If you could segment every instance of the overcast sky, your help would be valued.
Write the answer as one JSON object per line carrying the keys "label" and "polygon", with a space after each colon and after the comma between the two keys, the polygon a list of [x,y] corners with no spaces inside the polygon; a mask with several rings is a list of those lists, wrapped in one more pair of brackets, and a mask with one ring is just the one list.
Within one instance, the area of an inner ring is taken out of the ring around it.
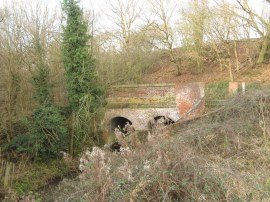
{"label": "overcast sky", "polygon": [[[112,3],[110,4],[114,4],[119,0],[81,0],[81,4],[82,8],[84,8],[85,11],[94,10],[95,14],[97,20],[95,26],[99,29],[109,29],[113,27],[113,24],[107,14],[110,12],[108,2]],[[0,0],[0,6],[3,6],[8,4],[13,1],[18,2],[25,2],[25,4],[29,4],[33,3],[37,1],[41,2],[44,4],[49,6],[49,8],[54,9],[58,9],[60,13],[61,11],[61,4],[62,0]],[[180,4],[177,9],[175,9],[173,20],[174,19],[175,22],[178,17],[179,19],[179,11],[182,6],[187,4],[186,3],[190,0],[171,0],[172,4]],[[265,8],[266,3],[265,5],[264,0],[249,0],[252,7],[255,9],[259,12],[264,8]],[[209,0],[210,3],[215,1],[218,2],[222,0]],[[141,0],[142,3],[149,1],[147,0]],[[229,1],[234,2],[237,0],[226,0]],[[146,10],[146,12],[144,14],[148,12]],[[127,0],[122,0],[125,1]],[[145,5],[144,3],[143,6]]]}
{"label": "overcast sky", "polygon": [[[83,7],[87,9],[93,9],[93,7],[96,12],[100,12],[108,7],[108,3],[105,1],[115,3],[118,1],[116,0],[80,0]],[[2,6],[6,4],[11,1],[20,2],[30,3],[34,1],[40,1],[52,7],[58,6],[59,8],[61,0],[0,0],[0,6]],[[254,9],[255,8],[260,9],[264,7],[263,0],[249,0],[249,1]],[[189,0],[171,0],[172,2],[185,4]],[[209,0],[209,2],[217,1],[218,2],[220,0]],[[140,0],[143,2],[149,1],[147,0]],[[227,0],[230,1],[236,1],[234,0]]]}

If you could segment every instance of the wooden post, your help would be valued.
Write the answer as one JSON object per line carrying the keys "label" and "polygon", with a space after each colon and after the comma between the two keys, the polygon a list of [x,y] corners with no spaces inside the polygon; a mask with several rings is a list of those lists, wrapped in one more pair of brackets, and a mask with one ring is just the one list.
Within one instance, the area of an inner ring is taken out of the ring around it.
{"label": "wooden post", "polygon": [[245,82],[242,82],[242,94],[245,94],[246,88]]}

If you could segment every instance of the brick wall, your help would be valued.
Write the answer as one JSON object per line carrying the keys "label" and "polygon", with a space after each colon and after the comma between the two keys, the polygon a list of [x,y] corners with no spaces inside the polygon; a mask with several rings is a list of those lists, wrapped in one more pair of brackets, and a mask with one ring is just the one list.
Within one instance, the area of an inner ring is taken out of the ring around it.
{"label": "brick wall", "polygon": [[179,86],[175,84],[155,84],[131,85],[113,86],[109,91],[107,100],[108,104],[108,108],[106,111],[104,121],[104,126],[105,130],[111,130],[111,120],[120,117],[124,117],[132,123],[136,130],[149,130],[149,122],[156,117],[161,116],[166,116],[175,122],[181,119],[189,119],[198,116],[203,112],[204,106],[204,83],[190,83],[188,84]]}

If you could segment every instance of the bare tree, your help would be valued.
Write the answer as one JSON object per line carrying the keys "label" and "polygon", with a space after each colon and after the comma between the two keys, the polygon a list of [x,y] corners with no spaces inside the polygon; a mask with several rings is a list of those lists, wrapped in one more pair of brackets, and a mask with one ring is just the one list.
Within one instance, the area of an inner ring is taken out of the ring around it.
{"label": "bare tree", "polygon": [[222,71],[224,64],[228,70],[231,81],[234,81],[234,70],[233,66],[232,57],[231,42],[233,42],[233,48],[234,54],[236,61],[236,65],[235,69],[238,70],[239,68],[238,60],[238,56],[236,48],[237,45],[235,40],[241,38],[239,30],[240,23],[237,20],[233,7],[225,1],[220,2],[211,9],[211,21],[208,22],[207,35],[208,40],[213,44],[212,47],[215,51],[221,66]]}
{"label": "bare tree", "polygon": [[[8,134],[6,134],[7,140],[12,139],[12,123],[18,119],[18,118],[31,112],[35,104],[32,100],[33,93],[32,86],[30,82],[31,72],[35,71],[37,65],[38,59],[42,56],[47,63],[51,65],[53,64],[49,50],[55,41],[57,33],[60,27],[57,21],[58,18],[56,13],[49,11],[48,7],[41,5],[39,1],[32,4],[24,3],[27,1],[14,2],[12,0],[6,8],[6,13],[5,20],[0,23],[0,55],[1,65],[0,63],[1,78],[0,85],[1,97],[4,101],[3,106],[5,110],[0,110],[4,115],[5,118],[1,120],[0,126],[7,127]],[[37,54],[36,50],[37,40],[42,44],[42,55]]]}
{"label": "bare tree", "polygon": [[141,3],[144,1],[128,0],[118,0],[114,1],[108,1],[109,7],[105,14],[115,27],[109,27],[103,32],[98,34],[95,41],[100,50],[97,54],[98,59],[98,69],[107,84],[124,83],[140,83],[142,80],[143,74],[148,68],[152,67],[153,62],[158,61],[154,57],[153,46],[150,42],[152,36],[149,31],[143,23],[142,16],[143,7]]}
{"label": "bare tree", "polygon": [[135,32],[136,24],[139,19],[141,13],[141,9],[139,1],[133,0],[117,0],[115,5],[110,0],[108,3],[109,7],[110,5],[110,10],[112,14],[107,14],[110,18],[112,22],[116,25],[117,29],[115,30],[116,36],[121,42],[122,46],[122,50],[127,51],[129,50],[130,40],[132,33]]}
{"label": "bare tree", "polygon": [[197,57],[192,57],[197,60],[196,61],[197,65],[197,70],[198,72],[202,72],[203,68],[201,63],[203,55],[204,40],[206,27],[205,27],[207,19],[208,21],[209,19],[208,4],[208,0],[191,0],[189,4],[188,3],[188,8],[181,11],[182,17],[182,19],[180,23],[180,31],[182,35],[183,39],[183,45],[191,51],[196,52]]}
{"label": "bare tree", "polygon": [[136,27],[138,23],[141,12],[140,2],[135,0],[117,0],[114,5],[111,1],[107,3],[110,7],[110,11],[111,15],[108,14],[113,23],[116,25],[116,29],[113,30],[114,36],[119,42],[120,45],[119,50],[119,54],[117,62],[121,61],[125,68],[121,68],[123,71],[118,73],[123,74],[127,76],[121,76],[123,80],[125,78],[130,78],[135,75],[133,57],[131,51],[133,43],[132,40],[133,34],[135,33]]}
{"label": "bare tree", "polygon": [[153,16],[153,19],[150,25],[155,31],[159,33],[160,39],[160,43],[165,46],[163,47],[166,49],[171,61],[176,67],[177,71],[177,75],[181,75],[181,65],[180,65],[176,54],[174,50],[175,40],[175,33],[173,29],[172,15],[177,7],[176,3],[175,5],[171,0],[164,1],[166,0],[149,0],[149,4],[150,10]]}
{"label": "bare tree", "polygon": [[[259,34],[261,38],[261,47],[257,63],[260,64],[264,62],[266,53],[269,45],[268,46],[270,39],[270,25],[269,16],[264,16],[263,14],[259,14],[251,8],[250,3],[246,0],[236,0],[236,1],[240,7],[240,10],[244,11],[245,15],[239,15],[237,16],[241,18]],[[268,2],[269,4],[269,0],[265,0]]]}

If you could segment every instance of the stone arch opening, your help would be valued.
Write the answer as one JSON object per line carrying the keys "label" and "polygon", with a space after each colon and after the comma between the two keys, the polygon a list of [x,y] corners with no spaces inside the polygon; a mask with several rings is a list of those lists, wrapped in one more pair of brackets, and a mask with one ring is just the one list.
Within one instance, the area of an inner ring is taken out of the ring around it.
{"label": "stone arch opening", "polygon": [[119,116],[117,117],[112,118],[110,122],[109,123],[109,129],[110,133],[113,133],[115,128],[118,128],[122,131],[120,132],[126,133],[126,130],[125,132],[124,128],[127,122],[132,125],[132,122],[128,119],[124,117]]}
{"label": "stone arch opening", "polygon": [[175,123],[172,119],[167,116],[156,116],[151,120],[149,121],[148,126],[149,129],[152,130],[156,124],[161,124],[166,125],[164,126],[170,125]]}

